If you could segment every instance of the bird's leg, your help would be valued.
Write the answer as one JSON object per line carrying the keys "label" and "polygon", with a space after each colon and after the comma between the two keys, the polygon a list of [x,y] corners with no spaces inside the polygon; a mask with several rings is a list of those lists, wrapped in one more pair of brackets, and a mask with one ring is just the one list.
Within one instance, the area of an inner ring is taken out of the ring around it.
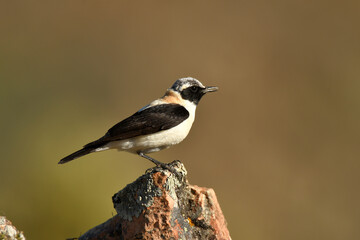
{"label": "bird's leg", "polygon": [[137,152],[139,156],[143,157],[149,160],[155,164],[156,165],[168,170],[176,175],[178,179],[181,179],[181,177],[177,171],[171,166],[169,166],[169,165],[156,160],[148,156],[141,152]]}
{"label": "bird's leg", "polygon": [[154,163],[154,164],[158,166],[162,166],[165,165],[165,164],[152,158],[149,156],[148,156],[141,152],[138,152],[138,155],[147,159]]}

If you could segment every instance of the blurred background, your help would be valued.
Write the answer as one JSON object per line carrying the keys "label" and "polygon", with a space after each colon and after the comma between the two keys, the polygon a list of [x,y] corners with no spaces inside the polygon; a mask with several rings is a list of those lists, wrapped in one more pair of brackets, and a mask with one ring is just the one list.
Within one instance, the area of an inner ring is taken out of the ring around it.
{"label": "blurred background", "polygon": [[56,164],[60,159],[101,136],[113,125],[164,93],[177,78],[189,76],[197,78],[204,84],[219,86],[219,92],[205,96],[199,104],[195,123],[187,139],[178,146],[150,155],[162,161],[181,160],[187,168],[190,183],[215,189],[233,239],[271,240],[306,239],[360,239],[359,149],[360,135],[360,5],[358,1],[206,1],[0,1],[0,127],[1,131],[0,184],[0,215],[5,215],[30,239],[62,239],[75,237],[115,215],[111,199],[112,195],[153,166],[149,161],[125,152],[110,151],[89,155],[65,165]]}

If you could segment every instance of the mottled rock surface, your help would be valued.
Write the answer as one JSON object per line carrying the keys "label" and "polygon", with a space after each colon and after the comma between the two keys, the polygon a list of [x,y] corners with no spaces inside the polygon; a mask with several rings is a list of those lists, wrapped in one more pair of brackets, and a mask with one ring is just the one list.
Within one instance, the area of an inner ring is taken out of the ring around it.
{"label": "mottled rock surface", "polygon": [[0,216],[0,239],[3,240],[25,240],[25,238],[22,232],[16,229],[16,228],[6,217],[2,216]]}
{"label": "mottled rock surface", "polygon": [[80,240],[97,239],[168,239],[231,239],[225,220],[216,197],[215,193],[212,189],[195,186],[189,184],[186,178],[187,173],[182,162],[175,161],[167,165],[170,170],[164,168],[156,167],[149,169],[146,173],[117,193],[113,197],[114,206],[117,212],[117,215],[100,225],[91,229],[79,238]]}

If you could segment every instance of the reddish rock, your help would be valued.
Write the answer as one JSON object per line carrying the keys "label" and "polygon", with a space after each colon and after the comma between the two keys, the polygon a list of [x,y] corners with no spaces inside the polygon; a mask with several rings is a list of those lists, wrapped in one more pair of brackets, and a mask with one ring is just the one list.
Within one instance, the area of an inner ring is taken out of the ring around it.
{"label": "reddish rock", "polygon": [[113,202],[118,214],[106,222],[90,230],[80,237],[79,240],[92,239],[191,239],[222,239],[226,240],[231,239],[225,220],[213,189],[200,187],[193,185],[189,185],[186,177],[187,173],[182,163],[177,160],[167,165],[171,170],[157,167],[148,170],[147,173],[140,177],[134,182],[128,185],[113,196]]}

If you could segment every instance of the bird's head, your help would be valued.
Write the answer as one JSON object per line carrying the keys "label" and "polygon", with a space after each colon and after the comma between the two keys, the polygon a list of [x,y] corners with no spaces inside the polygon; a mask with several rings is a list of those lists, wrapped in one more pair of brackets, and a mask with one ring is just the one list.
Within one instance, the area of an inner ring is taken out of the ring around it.
{"label": "bird's head", "polygon": [[214,92],[218,90],[218,87],[215,87],[211,86],[205,87],[201,82],[194,78],[190,77],[185,77],[187,78],[181,78],[176,81],[169,90],[171,90],[180,94],[182,98],[183,99],[192,102],[197,105],[202,97],[203,96],[207,93],[210,92]]}

